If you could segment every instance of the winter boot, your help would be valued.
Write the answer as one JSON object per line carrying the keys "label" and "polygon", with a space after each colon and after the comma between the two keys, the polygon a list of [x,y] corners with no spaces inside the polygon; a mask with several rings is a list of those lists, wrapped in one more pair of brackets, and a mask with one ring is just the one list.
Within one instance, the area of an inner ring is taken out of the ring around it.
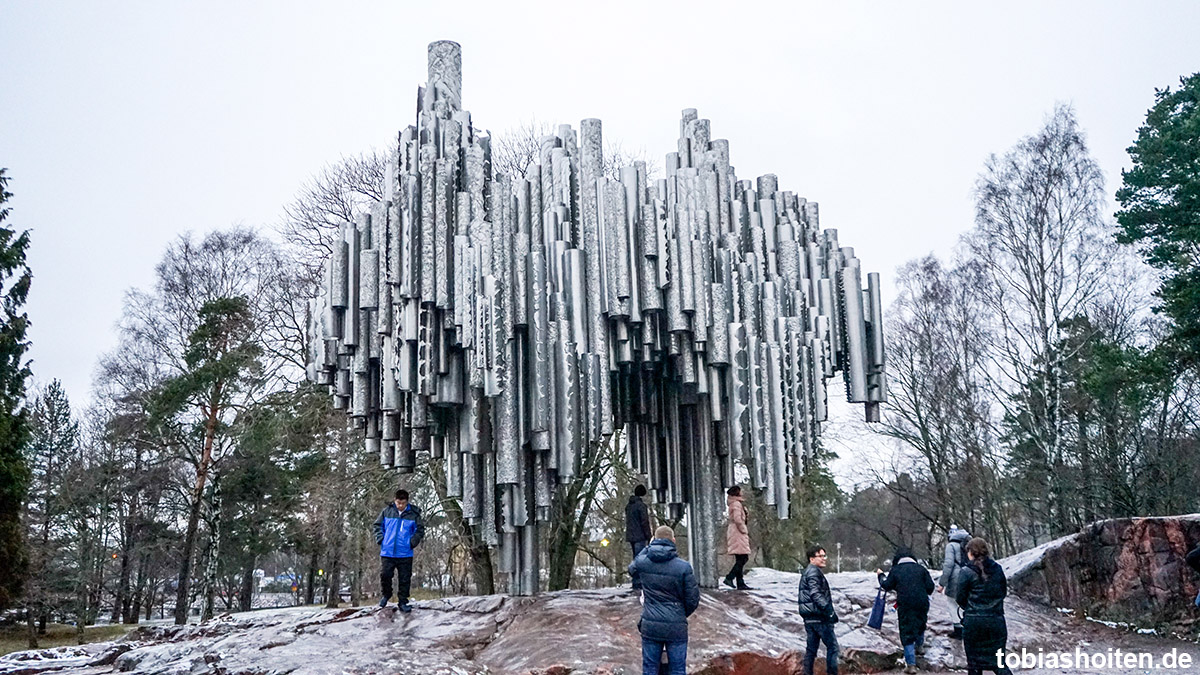
{"label": "winter boot", "polygon": [[903,672],[907,675],[911,675],[918,672],[917,665],[906,665]]}
{"label": "winter boot", "polygon": [[738,585],[737,586],[737,590],[746,591],[751,590],[755,590],[751,587],[750,587],[743,582]]}
{"label": "winter boot", "polygon": [[732,577],[727,577],[723,578],[723,583],[731,588],[736,588]]}
{"label": "winter boot", "polygon": [[399,604],[399,610],[404,613],[409,613],[412,609],[411,605],[406,602]]}
{"label": "winter boot", "polygon": [[389,598],[388,597],[384,597],[379,601],[378,606],[382,608],[384,608],[387,606]]}

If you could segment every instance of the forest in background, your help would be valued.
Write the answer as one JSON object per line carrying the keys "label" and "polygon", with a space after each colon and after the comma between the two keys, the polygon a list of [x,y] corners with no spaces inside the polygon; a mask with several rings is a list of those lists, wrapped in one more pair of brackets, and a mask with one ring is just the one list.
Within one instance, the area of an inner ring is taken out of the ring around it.
{"label": "forest in background", "polygon": [[[10,176],[0,177],[0,618],[25,624],[30,647],[55,623],[84,626],[173,617],[178,622],[275,602],[334,605],[375,600],[379,557],[369,527],[396,487],[409,489],[430,527],[414,566],[414,583],[427,595],[503,592],[507,588],[478,532],[448,495],[440,459],[422,461],[410,476],[382,470],[325,392],[303,381],[307,299],[317,293],[320,267],[340,226],[384,193],[386,154],[371,151],[330,164],[302,187],[274,229],[232,228],[178,238],[162,253],[152,288],[129,290],[119,325],[119,344],[99,362],[90,404],[75,410],[57,380],[26,392],[32,374],[26,361],[24,302],[32,276],[23,259],[30,238],[7,223]],[[920,257],[894,272],[895,296],[885,315],[890,403],[861,446],[852,489],[840,488],[830,472],[831,452],[821,449],[794,479],[791,518],[782,522],[748,489],[754,564],[795,570],[807,541],[839,546],[848,566],[871,568],[901,543],[934,560],[951,522],[989,539],[1002,556],[1071,532],[1099,518],[1200,512],[1200,391],[1200,118],[1200,73],[1159,92],[1142,128],[1132,131],[1132,168],[1123,173],[1115,204],[1071,108],[1059,105],[1041,128],[985,161],[975,186],[976,215],[951,258]],[[619,435],[554,496],[555,519],[545,536],[544,589],[620,583],[630,555],[624,540],[624,504],[639,478],[628,471]],[[496,139],[494,170],[520,174],[544,130],[532,124]],[[609,147],[609,171],[643,157]]]}

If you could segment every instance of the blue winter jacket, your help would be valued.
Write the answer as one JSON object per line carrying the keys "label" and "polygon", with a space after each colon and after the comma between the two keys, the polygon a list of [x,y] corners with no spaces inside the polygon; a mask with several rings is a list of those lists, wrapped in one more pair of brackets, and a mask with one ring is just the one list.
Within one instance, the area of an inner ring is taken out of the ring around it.
{"label": "blue winter jacket", "polygon": [[413,549],[419,545],[424,535],[424,527],[419,508],[409,502],[404,512],[400,513],[394,503],[389,503],[383,510],[373,525],[375,540],[380,546],[380,557],[409,558],[414,556]]}
{"label": "blue winter jacket", "polygon": [[699,588],[691,565],[678,557],[675,543],[667,539],[655,539],[641,552],[629,566],[630,575],[641,585],[644,602],[639,628],[641,635],[647,639],[664,642],[686,640],[688,636],[687,619],[698,607],[700,598]]}

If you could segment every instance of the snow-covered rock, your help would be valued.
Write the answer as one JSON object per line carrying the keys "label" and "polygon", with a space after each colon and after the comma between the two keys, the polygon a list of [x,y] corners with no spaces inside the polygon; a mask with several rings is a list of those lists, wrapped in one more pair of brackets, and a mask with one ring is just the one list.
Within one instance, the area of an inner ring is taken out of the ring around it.
{"label": "snow-covered rock", "polygon": [[[626,588],[563,591],[531,597],[479,596],[417,602],[411,614],[373,607],[336,609],[290,608],[226,615],[200,625],[141,627],[126,641],[59,650],[19,653],[0,658],[0,675],[51,673],[91,675],[116,671],[165,674],[386,673],[433,675],[522,674],[545,675],[585,674],[627,675],[640,673],[639,603],[637,594]],[[751,591],[703,591],[701,605],[689,622],[689,672],[695,675],[790,675],[799,671],[805,640],[805,629],[796,609],[799,574],[757,568],[746,575]],[[881,632],[865,627],[877,590],[875,575],[861,571],[828,575],[840,620],[836,627],[844,672],[872,672],[895,669],[902,663],[894,610],[890,603]],[[1006,603],[1011,648],[1051,646],[1063,643],[1079,621],[1052,609],[1013,598]],[[932,671],[965,668],[961,643],[950,640],[951,611],[943,596],[935,596],[931,609],[925,666]],[[1090,630],[1118,632],[1092,623]]]}
{"label": "snow-covered rock", "polygon": [[1200,542],[1200,514],[1169,517],[1114,519],[1095,522],[1078,532],[998,561],[1005,567],[1011,593],[1055,607],[1066,607],[1096,617],[1145,623],[1163,623],[1190,619],[1191,601],[1198,592],[1197,575],[1182,561],[1185,554]]}

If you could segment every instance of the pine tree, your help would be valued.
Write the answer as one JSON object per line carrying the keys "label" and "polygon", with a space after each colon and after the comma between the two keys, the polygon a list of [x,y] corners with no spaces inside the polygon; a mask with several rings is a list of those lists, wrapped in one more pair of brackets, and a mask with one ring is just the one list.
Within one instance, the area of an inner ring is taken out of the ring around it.
{"label": "pine tree", "polygon": [[31,282],[31,273],[25,262],[25,255],[29,242],[28,231],[19,233],[3,225],[9,213],[6,169],[0,169],[0,609],[6,608],[21,596],[26,564],[20,516],[29,482],[29,471],[23,453],[28,436],[27,414],[22,405],[26,381],[30,373],[25,357],[28,344],[26,333],[29,322],[23,308]]}
{"label": "pine tree", "polygon": [[1134,166],[1122,173],[1123,185],[1115,195],[1122,208],[1115,216],[1123,228],[1122,240],[1144,245],[1144,253],[1148,263],[1163,273],[1163,282],[1158,292],[1162,304],[1160,309],[1175,322],[1175,340],[1180,362],[1200,363],[1200,173],[1196,170],[1200,159],[1200,72],[1181,79],[1179,89],[1172,91],[1170,87],[1156,91],[1156,103],[1150,110],[1134,144],[1128,150]]}

